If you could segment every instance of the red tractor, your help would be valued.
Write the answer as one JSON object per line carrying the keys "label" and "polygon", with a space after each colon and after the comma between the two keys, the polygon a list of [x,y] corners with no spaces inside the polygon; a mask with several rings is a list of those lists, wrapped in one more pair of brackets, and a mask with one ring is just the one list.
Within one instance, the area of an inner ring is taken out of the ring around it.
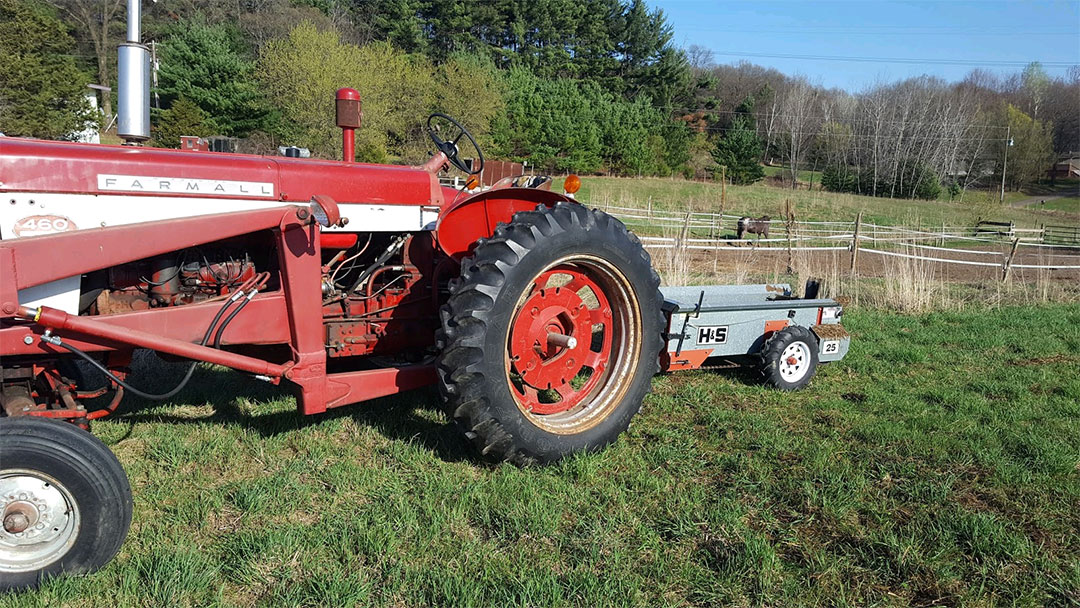
{"label": "red tractor", "polygon": [[[449,165],[475,175],[482,171],[483,159],[470,132],[448,116],[432,115],[427,128],[438,151],[421,167],[350,163],[353,129],[359,126],[359,97],[345,88],[338,95],[338,121],[345,131],[345,162],[0,138],[0,519],[0,589],[29,587],[52,575],[97,570],[114,556],[126,536],[133,507],[125,472],[107,447],[87,431],[92,421],[116,411],[126,393],[157,400],[174,396],[191,376],[166,393],[152,394],[127,375],[134,349],[150,349],[177,359],[221,365],[294,389],[298,410],[307,415],[436,383],[450,415],[483,456],[519,464],[542,463],[606,445],[627,428],[658,370],[666,328],[658,277],[644,248],[619,220],[547,189],[515,187],[511,179],[473,193],[441,186],[437,174]],[[87,386],[87,369],[106,376],[104,386]],[[467,144],[473,158],[468,164],[459,150]]]}
{"label": "red tractor", "polygon": [[[93,572],[113,558],[126,536],[133,509],[126,475],[110,449],[88,432],[91,421],[115,412],[126,393],[153,400],[169,399],[184,388],[198,361],[221,365],[294,389],[298,411],[308,415],[437,383],[449,415],[484,457],[521,464],[544,463],[609,444],[629,426],[657,372],[744,361],[759,366],[768,382],[786,391],[804,387],[821,362],[840,360],[849,348],[838,302],[819,298],[813,283],[799,299],[784,285],[660,287],[648,253],[620,221],[571,198],[579,180],[567,178],[568,196],[549,191],[550,180],[511,177],[472,192],[442,186],[437,175],[450,165],[475,177],[483,174],[483,156],[469,132],[451,117],[434,113],[426,125],[437,151],[422,167],[351,163],[354,129],[360,127],[360,95],[350,88],[338,91],[337,117],[344,134],[344,162],[122,146],[0,139],[0,590],[31,587],[56,574]],[[128,374],[136,348],[191,362],[184,378],[170,391],[153,393]]]}

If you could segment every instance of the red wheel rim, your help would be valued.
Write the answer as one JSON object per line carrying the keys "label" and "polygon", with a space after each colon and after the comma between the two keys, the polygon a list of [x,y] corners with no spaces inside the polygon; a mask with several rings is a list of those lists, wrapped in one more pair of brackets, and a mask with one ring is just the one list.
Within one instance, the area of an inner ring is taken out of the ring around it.
{"label": "red wheel rim", "polygon": [[635,346],[639,343],[640,320],[626,280],[611,264],[598,259],[583,257],[563,259],[537,275],[521,295],[509,328],[506,358],[511,391],[520,408],[535,422],[557,432],[579,432],[583,426],[595,424],[605,412],[600,411],[617,402],[628,375],[630,360],[637,361]]}

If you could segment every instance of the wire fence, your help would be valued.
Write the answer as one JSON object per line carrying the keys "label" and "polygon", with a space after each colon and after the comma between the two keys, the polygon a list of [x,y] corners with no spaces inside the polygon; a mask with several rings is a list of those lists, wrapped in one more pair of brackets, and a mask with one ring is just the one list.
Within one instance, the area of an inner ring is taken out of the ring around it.
{"label": "wire fence", "polygon": [[[657,249],[677,248],[702,251],[746,251],[752,249],[795,251],[850,251],[853,265],[859,252],[882,256],[899,257],[937,263],[1002,268],[1002,278],[1007,278],[1010,268],[1050,270],[1080,270],[1080,231],[1075,242],[1067,239],[1071,233],[1058,227],[1018,228],[1012,223],[981,222],[973,226],[947,225],[932,229],[886,225],[863,221],[861,212],[853,221],[795,221],[793,214],[784,218],[754,219],[756,233],[737,237],[740,216],[720,213],[657,210],[611,205],[603,208],[630,226],[673,233],[677,236],[640,236],[646,247]],[[1032,256],[1038,256],[1037,263],[1029,263]],[[982,259],[965,259],[981,255]]]}

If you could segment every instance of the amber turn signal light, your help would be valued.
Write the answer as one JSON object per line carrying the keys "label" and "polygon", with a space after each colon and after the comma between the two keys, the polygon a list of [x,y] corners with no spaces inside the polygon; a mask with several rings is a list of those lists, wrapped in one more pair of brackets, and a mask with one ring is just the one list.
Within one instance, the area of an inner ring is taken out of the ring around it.
{"label": "amber turn signal light", "polygon": [[574,194],[579,190],[581,185],[581,179],[575,174],[569,174],[564,181],[564,189],[567,194]]}

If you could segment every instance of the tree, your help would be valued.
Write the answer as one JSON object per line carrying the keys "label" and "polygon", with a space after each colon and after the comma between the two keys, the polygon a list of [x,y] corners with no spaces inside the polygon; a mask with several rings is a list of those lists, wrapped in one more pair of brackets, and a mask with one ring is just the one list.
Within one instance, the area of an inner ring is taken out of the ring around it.
{"label": "tree", "polygon": [[1029,103],[1030,113],[1033,119],[1038,119],[1039,110],[1046,97],[1050,84],[1050,79],[1039,62],[1031,62],[1024,70],[1021,75],[1024,90],[1030,99]]}
{"label": "tree", "polygon": [[74,43],[65,26],[52,9],[37,2],[22,0],[0,0],[0,72],[0,131],[6,134],[51,139],[62,138],[84,129],[95,117],[84,95],[89,92],[86,75],[76,68],[72,55]]}
{"label": "tree", "polygon": [[209,25],[194,19],[180,22],[168,31],[168,36],[160,46],[159,94],[166,107],[179,99],[184,98],[199,107],[205,114],[204,126],[224,135],[244,136],[255,130],[266,128],[271,113],[254,75],[255,65],[244,56],[240,33],[229,25]]}
{"label": "tree", "polygon": [[1049,120],[1053,126],[1053,143],[1054,151],[1059,154],[1066,154],[1071,152],[1080,151],[1080,66],[1072,66],[1064,78],[1052,80],[1048,90],[1045,103],[1044,120]]}
{"label": "tree", "polygon": [[531,165],[550,170],[588,173],[600,170],[604,162],[604,139],[606,134],[609,149],[622,141],[620,133],[604,133],[604,127],[613,122],[608,115],[602,121],[597,118],[600,113],[611,110],[609,99],[597,85],[565,79],[550,80],[537,77],[532,71],[522,67],[510,68],[507,78],[506,118],[499,123],[494,135],[500,154],[513,160],[528,161]]}
{"label": "tree", "polygon": [[[112,52],[115,46],[115,30],[119,27],[116,18],[123,4],[123,0],[51,0],[49,2],[66,13],[75,23],[77,32],[89,36],[95,56],[98,76],[98,84],[104,86],[112,86],[112,76],[111,67],[117,62]],[[112,117],[112,108],[111,95],[106,93],[102,95],[102,110],[106,117]]]}
{"label": "tree", "polygon": [[286,144],[309,147],[315,154],[325,157],[341,157],[340,130],[335,126],[333,97],[338,87],[355,87],[362,93],[364,127],[357,131],[357,157],[362,160],[386,162],[392,154],[392,139],[405,139],[408,125],[402,114],[409,113],[413,124],[418,124],[429,105],[434,83],[418,74],[409,57],[385,44],[361,47],[342,42],[337,31],[320,31],[309,21],[295,27],[286,38],[269,42],[260,56],[257,75],[264,88],[280,109],[283,117],[276,130]]}
{"label": "tree", "polygon": [[493,62],[482,55],[459,53],[451,56],[449,60],[435,68],[435,78],[438,88],[435,96],[433,109],[453,116],[462,121],[481,145],[490,144],[492,125],[505,111],[504,92],[505,84]]}
{"label": "tree", "polygon": [[739,115],[733,119],[731,125],[717,144],[712,153],[713,157],[717,164],[726,167],[726,175],[735,184],[745,185],[761,180],[764,176],[764,171],[759,161],[762,152],[761,143],[754,128],[752,120],[749,116]]}
{"label": "tree", "polygon": [[798,183],[797,174],[807,148],[815,133],[814,108],[818,91],[805,79],[800,78],[789,87],[781,105],[782,118],[781,123],[785,129],[786,143],[784,151],[791,174],[792,189],[796,189]]}
{"label": "tree", "polygon": [[[1006,108],[1006,115],[1013,144],[1008,148],[1008,162],[1006,170],[1006,184],[1014,190],[1018,190],[1030,183],[1039,179],[1054,160],[1051,131],[1045,123],[1034,119],[1010,103]],[[1005,147],[1009,143],[1005,141],[1001,141],[997,148],[1000,153],[996,156],[1004,162]],[[997,174],[1000,178],[1002,166],[998,166]]]}
{"label": "tree", "polygon": [[156,118],[153,134],[153,142],[156,147],[178,148],[181,143],[181,136],[193,136],[204,137],[214,134],[216,128],[199,106],[185,98],[181,97],[171,104],[169,109],[161,111]]}
{"label": "tree", "polygon": [[434,110],[448,111],[457,115],[481,141],[487,139],[493,122],[502,114],[502,85],[490,62],[474,55],[455,54],[438,67],[425,57],[407,54],[383,41],[360,46],[343,42],[335,30],[320,31],[313,23],[305,22],[294,28],[285,39],[273,41],[266,45],[258,60],[257,74],[261,85],[280,110],[282,117],[274,131],[286,143],[308,147],[319,156],[339,157],[341,153],[341,135],[334,123],[333,95],[336,89],[347,86],[356,88],[361,93],[364,126],[357,131],[356,158],[367,161],[386,162],[394,160],[413,162],[422,160],[431,147],[423,128],[425,117]]}

